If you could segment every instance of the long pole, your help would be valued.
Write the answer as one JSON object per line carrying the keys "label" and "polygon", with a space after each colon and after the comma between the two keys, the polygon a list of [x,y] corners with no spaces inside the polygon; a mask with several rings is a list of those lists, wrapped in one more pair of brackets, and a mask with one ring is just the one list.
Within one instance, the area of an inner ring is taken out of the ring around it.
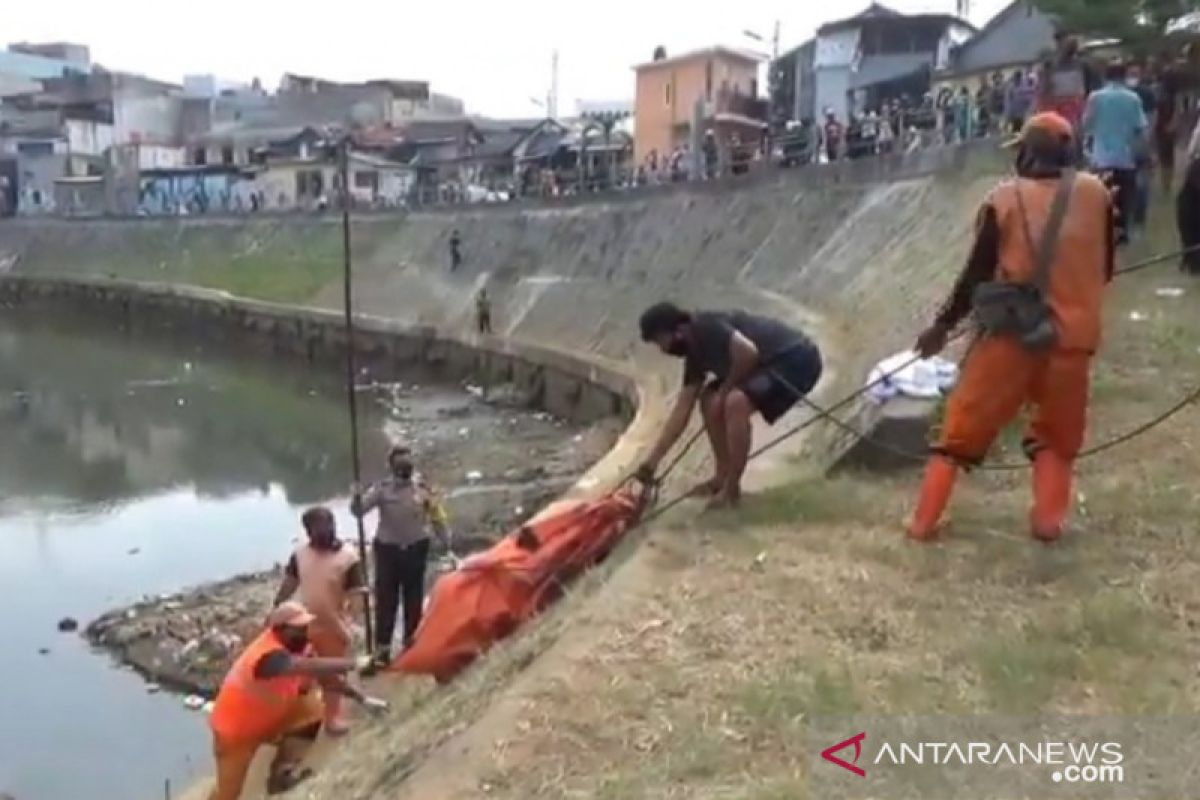
{"label": "long pole", "polygon": [[[349,419],[353,484],[357,493],[361,485],[361,474],[356,386],[355,343],[353,315],[351,230],[350,219],[349,164],[350,141],[348,136],[343,139],[340,151],[340,165],[343,247],[345,348],[346,384]],[[374,645],[370,593],[371,584],[364,523],[362,515],[355,513],[360,560],[366,591],[363,595],[364,628],[368,653],[372,653]]]}

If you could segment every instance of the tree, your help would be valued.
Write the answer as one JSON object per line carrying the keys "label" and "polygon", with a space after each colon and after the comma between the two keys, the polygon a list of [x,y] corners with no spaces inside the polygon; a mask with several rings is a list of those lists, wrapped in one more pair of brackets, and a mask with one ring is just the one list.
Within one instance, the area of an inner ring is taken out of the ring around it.
{"label": "tree", "polygon": [[1030,0],[1039,10],[1056,17],[1067,31],[1089,37],[1118,39],[1132,45],[1147,45],[1162,35],[1165,26],[1171,20],[1200,7],[1200,0]]}

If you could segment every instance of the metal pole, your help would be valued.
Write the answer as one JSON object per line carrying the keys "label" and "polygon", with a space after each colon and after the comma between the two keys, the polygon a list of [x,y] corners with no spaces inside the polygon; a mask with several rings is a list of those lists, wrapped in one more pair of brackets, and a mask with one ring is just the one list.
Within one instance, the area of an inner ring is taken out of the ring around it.
{"label": "metal pole", "polygon": [[[344,321],[346,337],[346,386],[350,428],[353,483],[357,492],[361,484],[361,473],[356,388],[355,343],[353,318],[351,229],[350,220],[349,163],[350,139],[347,135],[343,140],[340,150],[340,165],[342,208],[344,290]],[[361,515],[355,514],[360,559],[366,591],[363,595],[364,625],[367,652],[372,654],[374,645],[370,593],[371,584],[366,541],[365,526]]]}

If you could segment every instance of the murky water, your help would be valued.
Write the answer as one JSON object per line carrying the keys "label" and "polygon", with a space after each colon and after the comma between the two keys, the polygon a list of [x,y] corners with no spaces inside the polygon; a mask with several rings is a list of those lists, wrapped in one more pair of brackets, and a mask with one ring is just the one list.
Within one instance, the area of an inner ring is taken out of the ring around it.
{"label": "murky water", "polygon": [[[247,361],[162,342],[139,342],[96,328],[9,318],[0,321],[0,580],[7,598],[0,675],[0,790],[22,800],[137,800],[163,797],[167,780],[177,796],[189,782],[210,770],[206,718],[185,710],[178,695],[148,693],[145,681],[88,647],[79,633],[58,633],[57,622],[68,615],[83,624],[104,611],[152,595],[271,566],[285,558],[297,532],[300,507],[344,496],[351,475],[343,398],[335,375],[312,373],[292,364]],[[489,479],[527,463],[530,453],[524,443],[505,456],[489,426],[516,431],[518,413],[473,409],[438,424],[438,410],[471,403],[470,396],[448,388],[406,395],[398,410],[393,392],[384,398],[363,394],[366,459],[380,459],[386,426],[417,428],[452,458],[444,470],[458,470],[472,458],[461,453],[473,442],[485,444]],[[542,417],[543,434],[571,446],[573,432]]]}

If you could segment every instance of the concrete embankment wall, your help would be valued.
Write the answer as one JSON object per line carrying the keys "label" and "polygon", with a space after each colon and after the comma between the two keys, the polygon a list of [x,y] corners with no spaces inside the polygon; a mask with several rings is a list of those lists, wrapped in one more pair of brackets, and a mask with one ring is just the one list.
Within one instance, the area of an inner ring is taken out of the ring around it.
{"label": "concrete embankment wall", "polygon": [[[972,149],[932,151],[914,157],[777,173],[732,183],[667,188],[609,199],[536,206],[509,205],[356,219],[353,230],[356,310],[380,321],[429,332],[411,341],[501,350],[519,346],[540,364],[560,359],[606,382],[620,375],[635,379],[641,415],[628,435],[621,468],[630,466],[679,381],[679,366],[639,343],[635,320],[646,305],[663,298],[700,308],[740,307],[788,319],[816,334],[831,367],[817,394],[830,401],[858,388],[873,362],[908,346],[917,328],[950,286],[965,255],[975,209],[1003,166],[992,144]],[[210,220],[8,221],[0,224],[0,269],[12,276],[129,281],[222,289],[240,296],[329,309],[341,307],[341,232],[337,218],[265,218]],[[492,298],[494,326],[506,343],[472,336],[475,292],[486,286]],[[845,441],[827,431],[809,438],[805,448],[825,459]],[[447,244],[452,230],[460,231],[465,263],[451,273]],[[239,306],[251,315],[275,313],[261,305]],[[616,380],[617,392],[627,403],[634,390]]]}

